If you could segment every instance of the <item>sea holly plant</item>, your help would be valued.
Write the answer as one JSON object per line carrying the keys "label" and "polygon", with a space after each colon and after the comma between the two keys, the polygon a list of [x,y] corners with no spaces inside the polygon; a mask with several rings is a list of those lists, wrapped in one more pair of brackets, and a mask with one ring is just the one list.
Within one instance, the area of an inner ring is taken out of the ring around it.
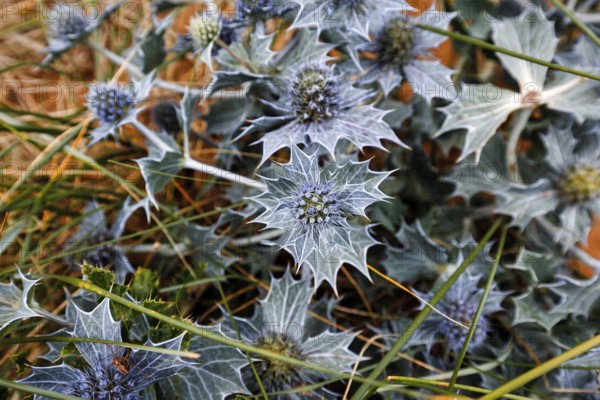
{"label": "sea holly plant", "polygon": [[368,167],[368,161],[360,162],[348,161],[340,165],[332,163],[324,167],[319,166],[317,154],[308,155],[293,144],[290,163],[281,165],[282,173],[275,178],[262,178],[268,190],[250,199],[263,207],[265,211],[253,221],[265,224],[267,229],[275,229],[283,231],[275,244],[290,253],[298,266],[304,265],[312,271],[317,285],[326,280],[335,290],[337,272],[343,263],[351,264],[361,272],[368,276],[366,261],[367,249],[377,243],[368,232],[369,227],[360,224],[356,219],[365,216],[365,209],[370,205],[387,197],[380,191],[379,185],[390,173],[371,171]]}
{"label": "sea holly plant", "polygon": [[265,97],[279,94],[281,84],[273,82],[281,77],[282,72],[286,72],[309,60],[319,60],[328,61],[327,53],[336,45],[320,41],[318,32],[314,30],[300,30],[285,48],[279,51],[275,51],[271,49],[277,33],[266,34],[263,29],[257,29],[249,35],[249,40],[232,43],[229,51],[220,50],[215,58],[221,69],[215,72],[207,95],[211,96],[223,89],[244,85],[246,92],[255,84],[263,83],[261,90],[265,93]]}
{"label": "sea holly plant", "polygon": [[494,155],[502,154],[501,147],[491,141],[484,149],[480,164],[464,164],[458,166],[459,173],[455,176],[458,187],[457,193],[469,198],[483,190],[497,196],[495,211],[512,217],[510,224],[524,229],[534,220],[549,233],[551,238],[566,252],[578,241],[586,244],[589,230],[592,224],[592,215],[600,213],[600,157],[597,150],[598,137],[593,134],[585,136],[579,141],[574,137],[574,127],[562,129],[551,127],[540,137],[545,148],[546,154],[540,165],[535,170],[540,172],[532,180],[525,176],[527,182],[517,183],[510,180],[510,175],[501,160],[494,160]]}
{"label": "sea holly plant", "polygon": [[154,74],[149,74],[145,78],[138,82],[128,84],[116,83],[95,83],[90,86],[86,95],[87,105],[92,114],[98,120],[99,125],[92,131],[90,145],[91,145],[112,135],[117,138],[119,128],[124,125],[135,123],[140,110],[136,106],[147,97],[151,89],[154,78]]}
{"label": "sea holly plant", "polygon": [[410,16],[400,13],[377,14],[372,21],[369,29],[373,36],[372,40],[367,40],[363,38],[357,42],[356,49],[364,53],[372,54],[372,57],[363,57],[360,61],[362,71],[358,79],[359,84],[369,84],[376,83],[387,96],[404,82],[408,84],[412,90],[430,103],[435,97],[451,100],[456,99],[456,89],[451,77],[455,72],[442,64],[432,55],[431,50],[437,48],[447,37],[419,28],[420,24],[446,29],[456,14],[435,11],[432,7],[417,16]]}
{"label": "sea holly plant", "polygon": [[263,143],[261,164],[280,148],[303,144],[307,145],[315,143],[324,147],[330,154],[334,155],[336,146],[340,141],[345,140],[362,149],[367,146],[383,148],[379,141],[384,139],[406,147],[396,136],[393,131],[383,119],[387,112],[376,108],[372,105],[367,103],[372,94],[368,91],[355,88],[334,71],[333,67],[326,65],[323,61],[317,62],[309,61],[290,71],[289,76],[285,81],[284,92],[279,100],[273,103],[265,102],[268,108],[273,109],[275,115],[261,117],[253,121],[251,125],[242,132],[241,137],[257,131],[268,130],[256,143]]}
{"label": "sea holly plant", "polygon": [[[32,367],[32,374],[19,382],[62,393],[92,399],[118,399],[137,400],[154,398],[152,385],[177,373],[185,364],[181,359],[175,356],[134,349],[126,356],[124,348],[97,342],[76,342],[75,346],[86,363],[81,369],[64,363],[45,367]],[[121,342],[121,324],[112,318],[109,299],[105,299],[90,312],[86,312],[75,306],[75,318],[72,336],[77,338],[106,340],[114,342]],[[148,346],[179,350],[184,334],[161,343],[146,342]],[[36,395],[36,399],[46,399],[46,397]]]}
{"label": "sea holly plant", "polygon": [[108,5],[103,12],[99,15],[95,13],[89,13],[90,8],[82,9],[81,6],[75,3],[67,3],[57,2],[48,12],[48,41],[49,45],[46,50],[49,54],[42,62],[43,65],[49,65],[52,61],[71,48],[77,43],[82,41],[91,33],[99,28],[100,24],[114,13],[120,6],[121,1]]}
{"label": "sea holly plant", "polygon": [[[427,342],[431,345],[441,339],[446,344],[449,351],[458,353],[462,348],[465,342],[469,328],[473,322],[476,312],[483,295],[484,289],[478,286],[482,275],[474,275],[469,272],[464,272],[437,305],[442,314],[432,313],[426,321],[420,326],[420,332],[416,334],[422,340]],[[492,288],[487,297],[482,314],[478,321],[469,345],[474,348],[480,346],[485,342],[489,328],[488,316],[503,309],[500,304],[507,294]]]}
{"label": "sea holly plant", "polygon": [[[314,291],[308,279],[295,280],[288,271],[282,278],[272,280],[268,294],[258,305],[253,316],[248,319],[227,316],[213,329],[228,338],[247,342],[259,348],[292,358],[305,361],[341,372],[348,372],[359,357],[348,349],[356,335],[346,332],[338,332],[318,329],[318,325],[308,314],[311,298]],[[328,398],[333,395],[328,391],[321,390],[281,393],[323,381],[327,376],[314,370],[299,367],[280,361],[252,357],[252,368],[246,354],[240,351],[222,346],[211,344],[201,340],[191,341],[190,350],[202,353],[202,364],[184,369],[173,381],[179,381],[180,386],[175,386],[177,392],[189,393],[193,399],[201,394],[212,400],[221,399],[236,393],[251,393],[258,396],[261,392],[257,377],[271,399],[301,399],[314,396],[324,396]],[[212,376],[207,369],[216,365],[221,367],[221,376]],[[192,379],[203,379],[203,385],[196,385]],[[224,374],[228,366],[231,374]],[[228,392],[222,388],[230,388]]]}
{"label": "sea holly plant", "polygon": [[[495,134],[500,127],[512,113],[518,110],[530,110],[543,106],[547,108],[572,114],[578,122],[582,122],[587,118],[597,118],[596,110],[599,104],[594,88],[598,87],[599,82],[565,73],[555,72],[556,77],[547,81],[546,76],[548,67],[503,54],[497,53],[504,67],[519,84],[519,93],[489,84],[465,85],[459,96],[459,100],[441,109],[447,116],[443,125],[434,135],[439,136],[448,131],[459,129],[466,129],[466,136],[462,149],[461,160],[474,153],[479,157],[483,147]],[[552,22],[548,21],[541,10],[537,9],[533,12],[526,11],[517,18],[499,21],[493,25],[493,35],[495,43],[504,48],[529,55],[548,62],[552,60],[558,43]],[[514,165],[513,160],[522,126],[518,126],[513,130],[507,157],[510,166]],[[596,73],[600,70],[590,65],[585,69]]]}
{"label": "sea holly plant", "polygon": [[337,28],[357,33],[368,38],[369,28],[370,22],[380,16],[392,11],[399,11],[406,12],[415,10],[404,0],[385,0],[381,1],[371,0],[353,0],[349,1],[335,0],[327,0],[323,1],[311,0],[292,0],[298,5],[299,10],[291,27],[299,27],[310,26],[316,24],[319,29],[332,29]]}
{"label": "sea holly plant", "polygon": [[142,201],[131,204],[131,198],[127,198],[111,226],[107,225],[105,213],[95,200],[90,201],[83,209],[83,217],[79,230],[66,242],[67,261],[71,268],[78,269],[85,263],[100,268],[112,268],[119,283],[123,282],[127,274],[135,272],[133,268],[119,243],[113,243],[114,239],[118,239],[122,236],[127,220],[139,207],[145,207],[146,203]]}

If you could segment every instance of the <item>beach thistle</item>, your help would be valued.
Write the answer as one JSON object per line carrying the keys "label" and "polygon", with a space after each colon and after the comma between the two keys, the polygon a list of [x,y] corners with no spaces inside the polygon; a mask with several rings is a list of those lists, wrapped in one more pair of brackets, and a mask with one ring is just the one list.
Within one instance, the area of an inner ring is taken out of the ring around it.
{"label": "beach thistle", "polygon": [[377,83],[380,89],[387,95],[394,89],[400,87],[403,82],[409,85],[412,91],[424,98],[429,104],[434,97],[449,99],[456,99],[456,90],[451,77],[455,71],[442,64],[432,55],[431,50],[437,48],[447,37],[419,28],[419,24],[428,25],[447,30],[454,13],[439,12],[432,8],[417,16],[409,16],[400,13],[384,14],[373,20],[369,29],[374,39],[370,40],[365,39],[357,44],[356,48],[361,51],[374,56],[361,59],[361,66],[364,70],[364,74],[357,81],[362,84]]}
{"label": "beach thistle", "polygon": [[[32,374],[19,382],[62,393],[92,399],[121,400],[140,400],[148,397],[144,391],[155,383],[177,373],[185,365],[178,357],[135,349],[126,356],[125,349],[91,341],[89,342],[76,342],[75,346],[85,363],[80,367],[72,366],[64,362],[59,365],[43,367],[32,367]],[[109,300],[105,299],[89,313],[72,304],[75,310],[74,328],[71,334],[75,338],[108,340],[122,343],[121,324],[112,318]],[[184,334],[156,345],[149,340],[146,345],[176,350],[180,349]],[[46,400],[46,397],[35,395],[36,400]]]}
{"label": "beach thistle", "polygon": [[307,155],[293,144],[290,162],[281,166],[281,174],[277,172],[278,178],[263,178],[268,190],[252,199],[266,210],[253,221],[265,224],[267,228],[281,229],[283,233],[276,244],[291,254],[298,265],[305,265],[313,272],[317,285],[326,280],[335,288],[335,278],[342,263],[351,264],[367,276],[366,251],[377,242],[368,234],[368,227],[359,225],[357,219],[365,216],[365,209],[370,205],[387,197],[377,187],[390,174],[371,171],[368,167],[368,162],[358,162],[348,161],[340,165],[332,164],[320,168],[316,154]]}
{"label": "beach thistle", "polygon": [[404,145],[397,137],[393,131],[383,119],[387,112],[376,108],[368,102],[372,94],[368,91],[355,88],[341,76],[335,72],[334,68],[322,62],[308,61],[295,68],[284,81],[284,92],[278,101],[265,103],[273,110],[273,114],[256,119],[239,137],[267,128],[267,133],[255,143],[263,143],[262,163],[280,148],[316,143],[322,146],[331,154],[335,154],[335,146],[344,139],[362,149],[367,146],[382,148],[381,140],[386,140],[399,145]]}

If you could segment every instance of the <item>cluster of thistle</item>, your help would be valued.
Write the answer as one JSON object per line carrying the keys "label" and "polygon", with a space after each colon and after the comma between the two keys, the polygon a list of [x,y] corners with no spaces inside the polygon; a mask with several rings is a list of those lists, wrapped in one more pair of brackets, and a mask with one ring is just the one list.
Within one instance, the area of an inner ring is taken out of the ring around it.
{"label": "cluster of thistle", "polygon": [[[152,25],[122,55],[95,46],[100,55],[124,66],[135,85],[104,83],[93,85],[86,98],[90,113],[97,121],[90,145],[133,127],[147,140],[148,156],[137,160],[148,198],[125,206],[109,228],[97,202],[86,206],[83,226],[70,241],[76,247],[67,260],[75,269],[85,263],[113,272],[125,298],[138,275],[119,243],[127,220],[138,207],[155,217],[150,205],[174,219],[190,208],[168,184],[183,170],[198,171],[232,183],[227,190],[208,181],[196,197],[218,192],[234,209],[216,209],[221,215],[211,227],[184,221],[148,252],[167,278],[185,261],[188,281],[219,282],[232,264],[257,279],[271,280],[268,293],[250,319],[227,314],[214,326],[191,325],[185,349],[201,355],[200,365],[170,357],[133,350],[127,358],[143,368],[118,369],[124,353],[110,354],[107,345],[75,345],[85,362],[36,367],[24,383],[82,397],[120,399],[152,397],[221,400],[238,393],[282,399],[336,398],[324,381],[332,377],[323,371],[351,372],[355,363],[367,371],[381,359],[380,353],[365,345],[368,358],[357,355],[364,343],[338,326],[380,335],[379,347],[389,348],[394,338],[410,336],[401,352],[411,355],[385,368],[387,376],[416,377],[460,371],[457,383],[490,390],[597,334],[599,328],[600,262],[584,250],[595,215],[600,215],[600,82],[600,50],[585,36],[558,45],[560,32],[537,1],[533,12],[510,4],[491,22],[486,1],[469,12],[474,21],[462,19],[472,1],[415,11],[405,0],[300,0],[286,1],[237,0],[235,14],[207,7],[190,18],[184,35],[173,22],[187,2],[154,1]],[[577,398],[578,393],[599,396],[599,386],[588,370],[599,366],[597,352],[519,388],[512,394],[545,398]],[[74,327],[72,336],[121,341],[120,330],[78,331],[79,321],[90,317],[114,325],[108,301],[92,298],[87,310],[77,308],[65,317]],[[183,58],[206,64],[212,80],[208,87],[164,81],[160,72],[176,59]],[[476,45],[454,42],[460,63],[440,62],[437,51],[451,28],[493,42],[496,54],[479,52]],[[90,26],[75,12],[71,26],[62,20],[49,30],[66,44],[52,57],[85,40],[103,19]],[[350,291],[343,301],[366,309],[337,323],[330,312],[337,305],[323,297],[311,303],[314,293],[336,295]],[[207,165],[192,157],[196,141],[217,148],[215,165]],[[413,287],[412,297],[369,274],[380,265],[392,280]],[[381,398],[415,398],[404,382],[381,390]],[[140,316],[128,320],[128,333],[157,328],[156,321]],[[515,57],[516,53],[586,72],[581,76]],[[469,264],[441,300],[435,295],[464,263]],[[414,331],[407,330],[417,312],[431,307],[430,316]],[[181,97],[180,103],[147,99],[151,90]],[[503,225],[490,243],[477,244],[496,220]],[[483,59],[505,73],[492,76],[471,59]],[[161,346],[180,350],[182,336],[163,337]],[[152,107],[152,125],[139,118],[143,101]],[[193,333],[199,329],[224,339],[220,344]],[[364,322],[355,316],[379,314],[393,317]],[[168,48],[167,32],[180,34],[178,44]],[[13,319],[37,315],[32,308]],[[330,327],[312,317],[323,313]],[[271,277],[289,268],[281,279]]]}

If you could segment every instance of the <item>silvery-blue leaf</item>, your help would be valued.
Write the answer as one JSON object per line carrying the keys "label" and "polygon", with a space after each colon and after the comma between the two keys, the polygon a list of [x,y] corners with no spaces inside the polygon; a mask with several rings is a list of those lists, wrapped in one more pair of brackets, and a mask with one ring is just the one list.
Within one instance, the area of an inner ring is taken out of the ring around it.
{"label": "silvery-blue leaf", "polygon": [[[597,119],[600,105],[600,101],[598,97],[600,93],[600,82],[586,78],[570,74],[562,73],[557,71],[554,78],[546,87],[542,94],[544,103],[548,108],[573,114],[579,123],[583,123],[585,119]],[[600,68],[589,68],[580,67],[579,69],[583,71],[598,75],[600,72]]]}
{"label": "silvery-blue leaf", "polygon": [[553,282],[545,284],[541,284],[535,289],[552,293],[558,298],[552,306],[548,307],[548,304],[541,304],[535,290],[514,298],[514,302],[516,307],[515,312],[514,324],[529,322],[537,324],[541,326],[549,332],[558,323],[569,316],[582,316],[586,319],[590,312],[595,306],[600,295],[600,282],[597,277],[587,280],[577,280],[563,276]]}
{"label": "silvery-blue leaf", "polygon": [[288,271],[281,279],[272,279],[271,283],[271,287],[266,297],[260,301],[260,305],[262,312],[262,323],[270,326],[281,332],[285,332],[291,329],[297,329],[297,332],[303,333],[304,324],[306,317],[306,313],[312,297],[313,291],[308,280],[295,280]]}
{"label": "silvery-blue leaf", "polygon": [[348,1],[342,2],[334,0],[317,1],[313,0],[292,0],[299,5],[299,11],[291,28],[296,28],[314,25],[316,24],[319,29],[329,29],[338,28],[353,31],[363,36],[368,37],[369,27],[369,22],[373,19],[374,15],[398,11],[406,12],[415,10],[404,0],[380,0]]}
{"label": "silvery-blue leaf", "polygon": [[[244,75],[250,79],[262,78],[268,76],[268,71],[273,61],[274,56],[278,54],[270,49],[275,34],[264,34],[261,30],[257,30],[250,35],[249,45],[245,46],[243,42],[239,41],[231,44],[231,50],[239,55],[240,59],[247,60],[254,70],[249,70],[247,66],[238,59],[233,57],[228,52],[220,51],[217,56],[216,60],[224,71]],[[214,79],[218,82],[220,71],[216,71]]]}
{"label": "silvery-blue leaf", "polygon": [[[199,364],[186,366],[175,375],[160,383],[161,390],[167,398],[175,398],[179,396],[185,399],[223,400],[228,396],[235,393],[247,393],[241,374],[241,370],[248,362],[246,356],[235,348],[215,342],[199,336],[194,336],[190,342],[188,350],[201,354],[201,360]],[[215,333],[219,333],[219,327],[203,327],[202,328]]]}
{"label": "silvery-blue leaf", "polygon": [[517,226],[522,229],[533,219],[556,209],[560,202],[560,200],[556,194],[555,190],[549,182],[545,180],[539,180],[536,184],[526,187],[513,183],[509,191],[505,191],[506,198],[508,199],[498,206],[497,211],[504,214],[507,214],[513,217],[511,224]]}
{"label": "silvery-blue leaf", "polygon": [[[89,312],[83,311],[74,305],[76,312],[72,337],[91,339],[101,339],[119,342],[122,340],[121,333],[121,324],[113,319],[110,310],[110,303],[108,298],[105,298],[96,308]],[[105,344],[92,342],[76,342],[75,346],[90,366],[94,366],[98,365],[106,368],[112,364],[112,359],[115,354],[111,347]]]}
{"label": "silvery-blue leaf", "polygon": [[293,68],[304,62],[318,60],[328,61],[330,59],[326,54],[336,46],[332,44],[319,42],[319,31],[305,29],[299,31],[292,41],[288,44],[284,50],[276,54],[273,61],[280,70],[284,71],[288,68]]}
{"label": "silvery-blue leaf", "polygon": [[512,112],[522,107],[520,103],[516,98],[516,93],[509,90],[499,88],[492,85],[465,85],[459,96],[459,100],[441,109],[447,116],[442,126],[434,135],[436,137],[448,131],[459,129],[466,129],[466,134],[461,156],[458,161],[464,160],[469,155],[473,153],[480,154],[484,146],[495,134],[498,129]]}
{"label": "silvery-blue leaf", "polygon": [[[508,18],[492,24],[494,42],[499,46],[523,54],[547,61],[552,61],[558,41],[554,31],[554,24],[547,20],[540,8],[534,8],[533,13],[529,8],[516,18]],[[548,67],[517,58],[501,53],[496,53],[502,63],[506,67],[513,77],[519,84],[521,91],[528,85],[534,84],[539,90],[543,89]]]}
{"label": "silvery-blue leaf", "polygon": [[388,246],[388,254],[383,263],[389,276],[400,282],[413,282],[419,279],[436,277],[439,274],[441,266],[449,263],[449,256],[445,248],[430,239],[424,231],[418,219],[412,227],[404,223],[396,235],[397,239],[403,247],[400,249]]}
{"label": "silvery-blue leaf", "polygon": [[183,167],[183,158],[180,153],[170,152],[164,152],[161,157],[148,157],[136,160],[146,183],[146,191],[153,205],[158,209],[159,207],[157,202],[155,196]]}
{"label": "silvery-blue leaf", "polygon": [[[26,378],[18,382],[61,393],[70,394],[73,393],[72,383],[83,379],[81,371],[63,363],[62,365],[43,367],[32,367],[32,374]],[[34,400],[50,400],[50,398],[43,396],[35,395]]]}
{"label": "silvery-blue leaf", "polygon": [[141,71],[145,74],[149,73],[161,64],[166,59],[166,53],[164,36],[165,32],[171,25],[174,18],[174,14],[170,14],[163,19],[158,19],[154,14],[152,17],[152,27],[146,29],[143,35],[136,34],[138,37],[132,50],[136,51],[136,55],[132,61],[141,67]]}
{"label": "silvery-blue leaf", "polygon": [[411,88],[416,93],[423,97],[430,105],[433,98],[442,98],[452,101],[458,98],[457,90],[451,76],[456,72],[452,69],[447,67],[439,62],[435,62],[418,60],[415,60],[404,67],[406,82]]}
{"label": "silvery-blue leaf", "polygon": [[205,117],[207,124],[206,132],[211,133],[232,134],[236,132],[249,117],[251,115],[255,113],[255,105],[242,99],[225,99],[216,103],[211,105],[209,112]]}
{"label": "silvery-blue leaf", "polygon": [[[186,364],[179,357],[171,355],[158,353],[144,350],[133,349],[128,357],[130,364],[130,368],[126,378],[135,383],[136,390],[142,390],[155,383],[166,379],[178,373]],[[180,350],[183,338],[187,334],[185,332],[176,337],[160,343],[153,343],[150,339],[144,344],[147,346],[175,350]]]}
{"label": "silvery-blue leaf", "polygon": [[18,270],[23,287],[23,290],[19,289],[12,281],[8,284],[0,283],[0,332],[13,322],[27,318],[44,316],[38,311],[38,307],[34,304],[32,298],[32,288],[38,283],[40,279],[32,280],[27,278]]}

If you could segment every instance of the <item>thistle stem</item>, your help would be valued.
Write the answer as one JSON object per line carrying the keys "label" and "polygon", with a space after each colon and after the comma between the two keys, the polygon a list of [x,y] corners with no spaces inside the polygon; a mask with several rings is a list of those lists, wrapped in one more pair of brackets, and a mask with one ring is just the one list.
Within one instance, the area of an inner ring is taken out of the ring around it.
{"label": "thistle stem", "polygon": [[282,235],[284,231],[279,229],[276,229],[264,232],[259,234],[245,238],[236,239],[232,242],[237,246],[247,246],[262,242],[262,241],[271,239],[276,238]]}
{"label": "thistle stem", "polygon": [[153,131],[147,127],[142,123],[136,120],[132,124],[150,141],[157,147],[162,150],[166,152],[177,152],[177,149],[173,149],[171,146],[166,143]]}
{"label": "thistle stem", "polygon": [[559,9],[568,17],[569,17],[574,24],[581,29],[581,31],[585,34],[598,46],[600,46],[600,38],[579,18],[575,12],[571,10],[568,6],[564,4],[559,0],[551,0],[552,3]]}
{"label": "thistle stem", "polygon": [[[96,50],[102,52],[112,63],[119,65],[126,65],[127,72],[138,79],[144,78],[145,74],[133,64],[127,63],[125,59],[117,54],[94,43],[89,43],[90,46]],[[176,93],[180,93],[184,94],[188,89],[191,94],[203,96],[205,91],[201,89],[193,89],[186,86],[173,83],[158,78],[153,81],[156,86]]]}
{"label": "thistle stem", "polygon": [[208,165],[197,161],[191,158],[184,158],[184,162],[183,166],[186,168],[198,171],[207,174],[213,175],[220,178],[251,187],[266,191],[267,190],[267,186],[260,182],[254,180],[250,178],[227,171],[214,166]]}
{"label": "thistle stem", "polygon": [[558,70],[564,72],[584,77],[598,81],[600,81],[600,76],[571,68],[550,62],[534,57],[491,44],[483,40],[474,38],[455,32],[446,30],[432,26],[420,24],[416,25],[422,29],[452,38],[453,39],[474,45],[485,49],[494,51],[537,64],[542,65],[554,70]]}

